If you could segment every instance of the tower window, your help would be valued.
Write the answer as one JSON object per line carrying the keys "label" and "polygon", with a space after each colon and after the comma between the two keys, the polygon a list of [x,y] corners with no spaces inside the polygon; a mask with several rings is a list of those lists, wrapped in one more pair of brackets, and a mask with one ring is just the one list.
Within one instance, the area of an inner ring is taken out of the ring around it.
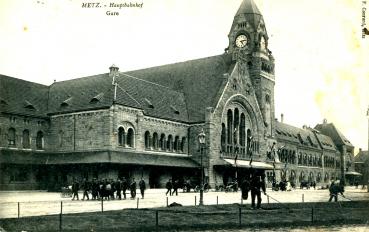
{"label": "tower window", "polygon": [[265,102],[269,104],[270,104],[270,96],[271,95],[267,94],[265,96]]}

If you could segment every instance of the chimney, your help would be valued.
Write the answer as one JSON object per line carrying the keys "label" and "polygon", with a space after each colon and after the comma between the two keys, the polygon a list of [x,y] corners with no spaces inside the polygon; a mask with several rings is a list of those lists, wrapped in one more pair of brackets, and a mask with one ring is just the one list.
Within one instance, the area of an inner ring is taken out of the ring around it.
{"label": "chimney", "polygon": [[113,64],[113,65],[109,67],[110,72],[109,75],[110,77],[114,76],[118,73],[119,69],[119,67],[118,67]]}
{"label": "chimney", "polygon": [[359,148],[359,152],[362,152],[362,148]]}
{"label": "chimney", "polygon": [[303,129],[307,129],[307,126],[305,125],[303,125]]}
{"label": "chimney", "polygon": [[327,119],[323,119],[323,124],[327,124]]}
{"label": "chimney", "polygon": [[284,123],[284,114],[282,112],[281,117],[281,123]]}

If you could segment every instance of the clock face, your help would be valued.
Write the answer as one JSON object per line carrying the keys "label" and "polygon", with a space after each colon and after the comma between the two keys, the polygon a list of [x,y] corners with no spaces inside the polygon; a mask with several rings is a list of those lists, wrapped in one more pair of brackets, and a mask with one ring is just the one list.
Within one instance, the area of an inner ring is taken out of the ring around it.
{"label": "clock face", "polygon": [[240,34],[242,35],[240,35],[236,38],[235,43],[237,47],[242,48],[246,46],[247,44],[247,42],[248,40],[246,35]]}

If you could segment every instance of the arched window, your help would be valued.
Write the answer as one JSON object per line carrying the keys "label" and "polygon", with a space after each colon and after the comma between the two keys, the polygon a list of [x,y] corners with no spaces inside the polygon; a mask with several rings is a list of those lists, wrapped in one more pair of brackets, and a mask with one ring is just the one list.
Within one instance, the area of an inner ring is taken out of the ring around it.
{"label": "arched window", "polygon": [[160,148],[161,150],[165,150],[166,148],[165,138],[165,134],[161,134],[159,144],[160,144]]}
{"label": "arched window", "polygon": [[156,150],[158,149],[158,134],[155,132],[153,135],[153,141],[152,139],[153,149]]}
{"label": "arched window", "polygon": [[182,137],[180,148],[180,151],[183,152],[185,151],[186,139],[186,137]]}
{"label": "arched window", "polygon": [[245,116],[242,112],[241,116],[240,129],[239,135],[240,133],[239,138],[240,136],[240,145],[244,147],[246,146],[245,129],[246,129],[245,124]]}
{"label": "arched window", "polygon": [[145,148],[148,149],[150,148],[150,133],[151,132],[147,131],[145,133]]}
{"label": "arched window", "polygon": [[125,131],[123,127],[119,127],[118,132],[118,145],[120,146],[124,146],[125,144]]}
{"label": "arched window", "polygon": [[134,132],[132,128],[129,128],[127,132],[127,146],[130,147],[134,147]]}
{"label": "arched window", "polygon": [[309,182],[315,181],[314,180],[314,175],[311,171],[309,174]]}
{"label": "arched window", "polygon": [[40,150],[43,149],[43,143],[44,141],[43,132],[39,131],[38,133],[37,131],[36,140],[36,149]]}
{"label": "arched window", "polygon": [[221,139],[221,148],[223,152],[226,151],[226,128],[224,123],[222,123]]}
{"label": "arched window", "polygon": [[321,175],[320,171],[317,175],[316,181],[317,183],[321,182]]}
{"label": "arched window", "polygon": [[8,144],[12,146],[15,146],[15,143],[16,133],[14,128],[10,128],[8,131]]}
{"label": "arched window", "polygon": [[239,132],[238,133],[239,129],[239,122],[240,124],[239,116],[239,112],[238,108],[236,108],[234,114],[234,127],[233,136],[234,144],[239,144],[238,136]]}
{"label": "arched window", "polygon": [[304,180],[305,179],[305,175],[303,171],[301,171],[299,178],[299,180],[300,182]]}
{"label": "arched window", "polygon": [[232,139],[233,131],[232,127],[233,122],[233,118],[232,111],[229,109],[227,113],[227,136],[228,136],[227,140],[228,144],[232,144]]}
{"label": "arched window", "polygon": [[27,129],[23,131],[22,142],[23,148],[30,148],[30,140],[29,129],[28,131]]}
{"label": "arched window", "polygon": [[175,137],[174,146],[174,151],[179,151],[179,136],[177,136]]}
{"label": "arched window", "polygon": [[58,136],[58,143],[59,147],[62,147],[63,145],[64,134],[63,130],[60,130]]}
{"label": "arched window", "polygon": [[167,150],[169,151],[173,151],[173,136],[171,135],[168,136],[167,145]]}

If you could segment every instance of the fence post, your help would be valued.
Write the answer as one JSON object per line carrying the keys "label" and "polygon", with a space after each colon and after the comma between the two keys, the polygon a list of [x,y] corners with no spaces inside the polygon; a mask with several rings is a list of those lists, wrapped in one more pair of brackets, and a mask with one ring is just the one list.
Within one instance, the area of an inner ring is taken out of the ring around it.
{"label": "fence post", "polygon": [[314,209],[312,206],[311,211],[311,222],[314,222]]}
{"label": "fence post", "polygon": [[267,197],[267,204],[269,204],[269,194]]}
{"label": "fence post", "polygon": [[166,205],[168,208],[168,197],[166,197]]}
{"label": "fence post", "polygon": [[197,199],[195,194],[195,207],[197,204]]}
{"label": "fence post", "polygon": [[59,231],[62,231],[62,215],[60,212],[59,217]]}
{"label": "fence post", "polygon": [[159,224],[158,211],[157,209],[156,211],[156,231],[158,231]]}
{"label": "fence post", "polygon": [[139,198],[137,198],[137,210],[139,207]]}
{"label": "fence post", "polygon": [[243,198],[241,196],[241,207],[243,204]]}
{"label": "fence post", "polygon": [[241,226],[241,207],[239,207],[239,226]]}
{"label": "fence post", "polygon": [[63,212],[63,202],[61,200],[60,208],[61,206],[60,210],[60,214],[64,213]]}
{"label": "fence post", "polygon": [[302,194],[302,201],[304,204],[304,194]]}
{"label": "fence post", "polygon": [[217,201],[216,202],[218,206],[218,195],[217,197]]}
{"label": "fence post", "polygon": [[103,206],[103,198],[101,198],[101,212],[103,212],[104,211]]}
{"label": "fence post", "polygon": [[20,203],[18,201],[18,218],[20,218]]}

